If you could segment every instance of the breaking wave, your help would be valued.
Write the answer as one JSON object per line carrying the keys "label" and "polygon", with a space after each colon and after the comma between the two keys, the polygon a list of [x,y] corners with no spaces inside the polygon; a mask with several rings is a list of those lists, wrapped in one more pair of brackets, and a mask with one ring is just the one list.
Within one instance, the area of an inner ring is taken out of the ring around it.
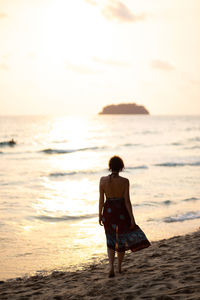
{"label": "breaking wave", "polygon": [[190,147],[186,147],[183,149],[189,149],[187,150],[194,149],[200,149],[200,146],[199,145],[195,145]]}
{"label": "breaking wave", "polygon": [[186,202],[196,201],[200,200],[200,198],[192,197],[191,198],[187,198],[182,201]]}
{"label": "breaking wave", "polygon": [[154,164],[155,166],[166,167],[174,167],[189,166],[200,166],[200,161],[196,161],[198,162],[187,163],[177,162],[167,162],[158,164]]}
{"label": "breaking wave", "polygon": [[148,169],[148,166],[144,165],[137,165],[139,166],[129,167],[125,168],[128,170],[137,169]]}
{"label": "breaking wave", "polygon": [[57,171],[59,172],[53,172],[48,175],[48,176],[53,177],[57,177],[72,176],[77,174],[78,175],[82,175],[87,174],[85,175],[97,174],[106,172],[108,171],[104,169],[100,169],[101,170],[85,170],[73,171],[63,172]]}
{"label": "breaking wave", "polygon": [[155,206],[166,205],[164,206],[169,205],[170,205],[174,202],[170,200],[164,200],[166,201],[158,202],[154,201],[150,202],[137,203],[133,205],[133,207],[137,207],[150,206]]}
{"label": "breaking wave", "polygon": [[66,176],[73,175],[77,174],[77,172],[53,172],[55,173],[50,173],[49,176],[52,177],[62,177]]}
{"label": "breaking wave", "polygon": [[58,217],[48,216],[44,215],[36,216],[32,216],[29,218],[34,219],[35,219],[47,222],[57,222],[79,220],[93,218],[97,216],[97,214],[88,214],[86,215],[72,216],[66,215]]}
{"label": "breaking wave", "polygon": [[[61,171],[49,173],[48,177],[55,177],[53,178],[60,177],[70,176],[77,175],[84,175],[84,174],[88,175],[95,174],[106,173],[109,171],[106,169],[102,169],[98,170],[95,170],[97,171],[91,170],[82,170],[76,171],[60,172]],[[145,165],[140,165],[138,166],[132,167],[128,167],[124,170],[130,170],[143,169],[147,169],[149,168]]]}
{"label": "breaking wave", "polygon": [[141,146],[141,144],[137,143],[135,144],[131,143],[128,143],[121,145],[127,147],[134,146]]}
{"label": "breaking wave", "polygon": [[188,220],[199,219],[200,217],[200,211],[198,212],[188,212],[184,214],[164,218],[164,222],[168,223],[179,222],[183,222]]}
{"label": "breaking wave", "polygon": [[80,175],[81,174],[89,174],[87,175],[96,173],[98,172],[90,171],[72,171],[70,172],[54,172],[49,174],[50,177],[59,177],[70,176],[78,174]]}
{"label": "breaking wave", "polygon": [[49,148],[39,151],[47,154],[64,154],[76,152],[82,151],[93,150],[97,150],[102,148],[104,147],[87,147],[87,148],[71,149],[55,149]]}

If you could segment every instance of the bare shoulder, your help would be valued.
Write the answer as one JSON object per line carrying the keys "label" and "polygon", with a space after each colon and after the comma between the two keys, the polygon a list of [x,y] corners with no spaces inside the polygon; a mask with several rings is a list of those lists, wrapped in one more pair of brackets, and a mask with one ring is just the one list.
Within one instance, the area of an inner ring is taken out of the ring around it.
{"label": "bare shoulder", "polygon": [[129,183],[129,179],[128,179],[124,177],[120,176],[120,178],[123,182],[124,184],[128,185]]}
{"label": "bare shoulder", "polygon": [[103,183],[107,181],[108,180],[108,176],[102,176],[100,179],[100,183]]}

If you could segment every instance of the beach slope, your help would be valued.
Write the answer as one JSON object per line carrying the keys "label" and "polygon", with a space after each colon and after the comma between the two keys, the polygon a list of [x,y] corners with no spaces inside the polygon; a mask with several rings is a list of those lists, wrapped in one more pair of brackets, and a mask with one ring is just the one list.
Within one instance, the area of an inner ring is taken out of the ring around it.
{"label": "beach slope", "polygon": [[113,300],[124,299],[128,300],[133,299],[151,299],[162,300],[179,299],[183,300],[188,299],[200,299],[200,230],[191,234],[174,237],[170,239],[152,243],[152,246],[136,253],[128,253],[125,257],[123,274],[118,274],[113,278],[108,278],[108,261],[103,259],[99,264],[86,266],[84,270],[73,272],[54,272],[48,276],[35,276],[28,278],[21,278],[0,282],[0,299],[90,299]]}

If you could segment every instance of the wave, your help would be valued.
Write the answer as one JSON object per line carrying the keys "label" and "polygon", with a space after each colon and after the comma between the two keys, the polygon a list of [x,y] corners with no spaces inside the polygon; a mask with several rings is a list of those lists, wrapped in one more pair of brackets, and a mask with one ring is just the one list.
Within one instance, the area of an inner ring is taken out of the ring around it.
{"label": "wave", "polygon": [[[88,174],[86,175],[97,174],[107,172],[109,171],[107,169],[103,169],[101,170],[95,170],[97,171],[89,170],[81,170],[77,171],[61,172],[53,172],[48,175],[50,177],[57,177],[72,176],[78,174],[76,175],[81,175]],[[131,167],[127,167],[126,170],[143,169],[147,169],[149,168],[145,165],[138,165],[140,166]]]}
{"label": "wave", "polygon": [[57,144],[62,143],[67,143],[69,141],[67,140],[56,140],[52,142],[55,143],[59,143]]}
{"label": "wave", "polygon": [[0,142],[0,147],[6,147],[7,146],[12,147],[16,145],[16,142],[14,140],[10,140],[8,141]]}
{"label": "wave", "polygon": [[155,131],[145,130],[140,133],[145,135],[148,134],[159,134],[159,131]]}
{"label": "wave", "polygon": [[78,175],[83,174],[88,174],[88,175],[97,173],[102,172],[105,170],[100,171],[102,170],[98,171],[86,170],[84,171],[77,171],[61,172],[53,172],[48,175],[48,176],[53,177],[59,177],[70,176],[78,174]]}
{"label": "wave", "polygon": [[142,145],[138,143],[136,144],[131,143],[128,143],[121,145],[127,147],[132,146],[138,146]]}
{"label": "wave", "polygon": [[154,201],[150,202],[146,202],[135,204],[134,203],[133,207],[137,207],[150,206],[154,206],[167,205],[171,205],[173,201],[169,200],[164,200],[166,201],[158,202]]}
{"label": "wave", "polygon": [[172,201],[170,200],[167,200],[160,202],[160,204],[167,205],[173,204],[172,203]]}
{"label": "wave", "polygon": [[190,150],[193,149],[200,149],[200,145],[196,145],[189,147],[185,147],[184,149]]}
{"label": "wave", "polygon": [[[82,175],[86,174],[87,175],[96,174],[107,173],[108,171],[108,169],[100,169],[95,171],[93,170],[85,170],[73,171],[63,172],[57,171],[59,172],[53,172],[48,175],[50,177],[60,177],[69,176],[78,175]],[[144,165],[138,165],[140,166],[131,167],[127,167],[126,170],[144,169],[148,169],[148,166]]]}
{"label": "wave", "polygon": [[184,214],[180,215],[172,216],[173,217],[168,217],[164,218],[164,222],[168,223],[179,222],[183,222],[188,220],[199,219],[200,217],[200,211],[198,212],[188,212]]}
{"label": "wave", "polygon": [[148,169],[148,166],[144,165],[137,165],[139,166],[132,167],[128,167],[126,168],[127,170],[138,169]]}
{"label": "wave", "polygon": [[48,216],[44,215],[36,216],[32,216],[29,218],[33,219],[31,218],[47,222],[57,222],[79,220],[92,218],[97,217],[97,214],[88,214],[86,215],[72,216],[66,215],[58,217]]}
{"label": "wave", "polygon": [[155,202],[144,202],[140,204],[133,204],[133,207],[139,207],[150,206],[153,207],[151,206],[156,206],[157,203]]}
{"label": "wave", "polygon": [[64,176],[73,175],[77,174],[77,172],[53,172],[55,173],[50,173],[49,176],[52,177],[60,177]]}
{"label": "wave", "polygon": [[48,154],[64,154],[76,152],[81,151],[93,150],[97,150],[102,148],[104,147],[87,147],[87,148],[71,149],[68,150],[66,149],[67,150],[63,149],[65,150],[60,149],[56,149],[48,148],[40,151],[38,152],[42,152]]}
{"label": "wave", "polygon": [[200,198],[192,197],[191,198],[187,198],[183,200],[185,202],[196,201],[200,200]]}
{"label": "wave", "polygon": [[189,166],[200,166],[200,161],[196,161],[198,162],[188,163],[185,165]]}
{"label": "wave", "polygon": [[158,164],[154,164],[154,166],[168,167],[172,167],[187,166],[200,166],[200,161],[196,161],[198,162],[187,163],[177,162],[167,162]]}
{"label": "wave", "polygon": [[174,142],[169,145],[171,145],[178,146],[183,144],[179,142],[178,142]]}
{"label": "wave", "polygon": [[168,167],[169,167],[184,166],[185,164],[186,163],[181,163],[171,162],[167,162],[165,163],[155,164],[155,166]]}
{"label": "wave", "polygon": [[153,201],[155,202],[151,202],[153,203],[160,206],[161,205],[166,205],[164,206],[169,205],[170,205],[174,202],[170,200],[165,200],[160,202]]}

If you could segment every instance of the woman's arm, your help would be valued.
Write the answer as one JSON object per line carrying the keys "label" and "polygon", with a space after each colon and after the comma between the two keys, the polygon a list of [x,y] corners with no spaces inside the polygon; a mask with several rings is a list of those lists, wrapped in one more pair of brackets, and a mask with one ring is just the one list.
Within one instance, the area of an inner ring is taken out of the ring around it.
{"label": "woman's arm", "polygon": [[102,178],[100,179],[99,188],[99,223],[102,227],[103,224],[102,223],[102,211],[104,204],[104,192],[102,182]]}
{"label": "woman's arm", "polygon": [[125,187],[125,191],[124,195],[125,199],[125,204],[131,220],[131,226],[134,227],[136,225],[132,209],[131,200],[130,202],[129,186],[129,180],[127,179]]}

